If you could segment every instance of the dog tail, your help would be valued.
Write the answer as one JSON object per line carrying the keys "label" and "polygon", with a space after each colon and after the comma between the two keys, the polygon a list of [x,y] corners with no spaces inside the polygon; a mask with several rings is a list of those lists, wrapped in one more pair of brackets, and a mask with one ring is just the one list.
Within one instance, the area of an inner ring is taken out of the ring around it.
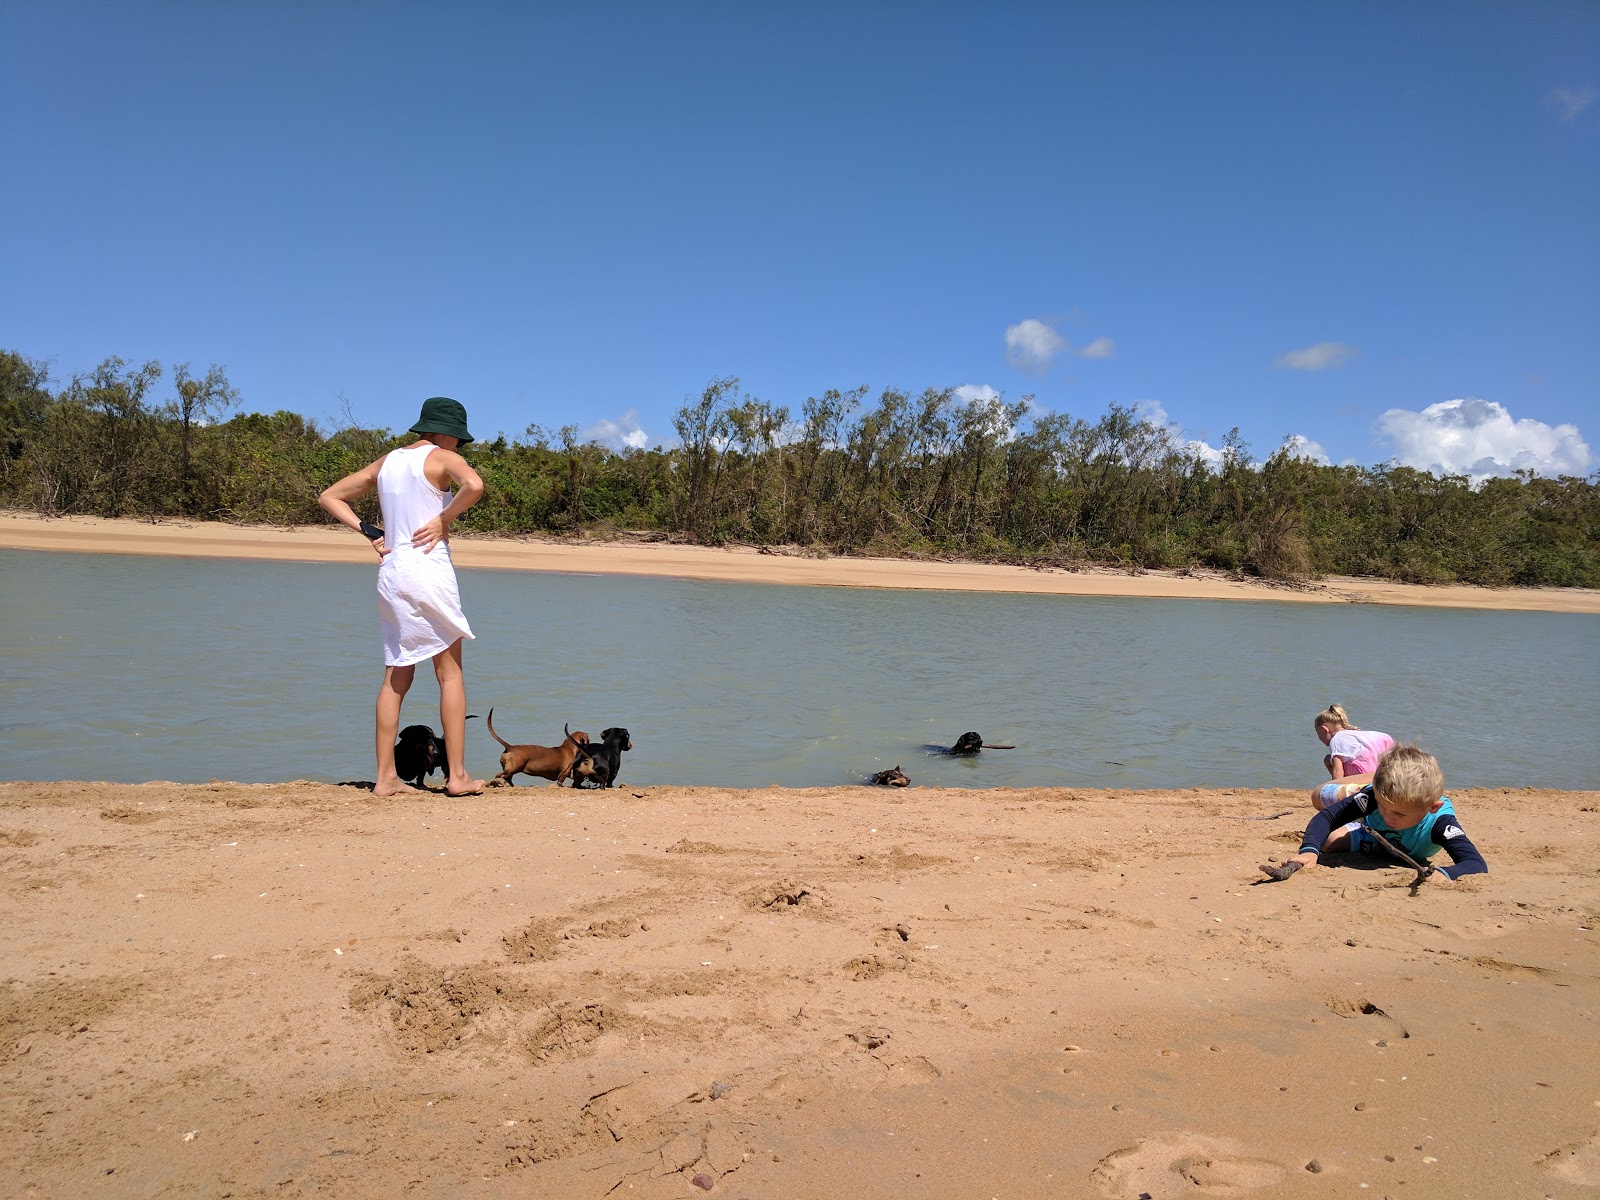
{"label": "dog tail", "polygon": [[569,723],[564,723],[563,729],[566,740],[572,742],[578,754],[582,755],[586,761],[592,761],[593,757],[592,753],[588,751],[584,743],[579,742],[573,737],[569,728]]}
{"label": "dog tail", "polygon": [[499,743],[508,750],[512,748],[511,744],[507,742],[497,734],[492,724],[493,708],[491,707],[487,720],[487,726],[488,730],[495,739]]}

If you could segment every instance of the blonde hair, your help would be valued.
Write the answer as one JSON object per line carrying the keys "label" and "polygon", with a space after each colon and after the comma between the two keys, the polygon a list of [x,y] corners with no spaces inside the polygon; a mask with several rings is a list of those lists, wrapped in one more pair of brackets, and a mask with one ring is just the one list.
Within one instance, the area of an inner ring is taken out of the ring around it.
{"label": "blonde hair", "polygon": [[1337,704],[1332,704],[1314,718],[1314,728],[1331,728],[1336,732],[1349,729],[1359,729],[1349,719],[1347,712],[1343,707]]}
{"label": "blonde hair", "polygon": [[1373,779],[1374,792],[1393,806],[1410,810],[1430,807],[1444,795],[1444,780],[1441,768],[1433,756],[1415,745],[1399,745],[1387,752],[1380,761]]}

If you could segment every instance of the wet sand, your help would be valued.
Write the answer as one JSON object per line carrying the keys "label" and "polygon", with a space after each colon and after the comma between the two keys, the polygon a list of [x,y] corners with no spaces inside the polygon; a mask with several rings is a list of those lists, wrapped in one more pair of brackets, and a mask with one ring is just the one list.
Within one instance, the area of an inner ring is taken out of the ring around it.
{"label": "wet sand", "polygon": [[1600,1184],[1600,953],[1600,793],[1481,789],[1453,795],[1493,874],[1408,894],[1409,871],[1330,865],[1262,886],[1254,864],[1292,853],[1308,812],[1300,792],[640,788],[588,791],[519,788],[456,801],[435,793],[382,801],[355,787],[0,782],[0,979],[0,1193],[17,1196],[818,1197],[1581,1197]]}
{"label": "wet sand", "polygon": [[[452,539],[452,554],[460,567],[652,576],[723,582],[1032,593],[1106,597],[1185,598],[1388,604],[1531,611],[1600,613],[1600,592],[1592,589],[1494,589],[1462,585],[1435,587],[1336,577],[1297,587],[1277,586],[1210,573],[1037,570],[1013,566],[896,559],[811,557],[791,548],[744,547],[720,549],[633,540],[600,542],[458,536]],[[55,518],[12,512],[0,514],[0,548],[58,551],[357,563],[377,561],[373,551],[355,534],[333,525],[289,529],[216,523],[161,523],[81,517]]]}

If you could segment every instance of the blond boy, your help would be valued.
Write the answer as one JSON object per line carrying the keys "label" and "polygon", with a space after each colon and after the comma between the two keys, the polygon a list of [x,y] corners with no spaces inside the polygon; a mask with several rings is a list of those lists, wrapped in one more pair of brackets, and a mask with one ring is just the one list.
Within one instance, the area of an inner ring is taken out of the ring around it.
{"label": "blond boy", "polygon": [[1422,864],[1442,849],[1450,855],[1453,866],[1434,868],[1428,878],[1445,882],[1488,870],[1483,857],[1462,830],[1451,801],[1444,795],[1444,776],[1435,758],[1415,745],[1401,745],[1388,752],[1379,763],[1371,783],[1326,806],[1308,823],[1298,854],[1278,868],[1261,868],[1275,878],[1286,878],[1295,870],[1316,865],[1321,855],[1332,852],[1389,855],[1376,842],[1380,838]]}

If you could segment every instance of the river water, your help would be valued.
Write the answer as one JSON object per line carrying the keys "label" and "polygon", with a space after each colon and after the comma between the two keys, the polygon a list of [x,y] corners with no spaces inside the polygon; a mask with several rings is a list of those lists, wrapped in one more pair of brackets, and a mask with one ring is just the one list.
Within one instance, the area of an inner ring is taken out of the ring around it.
{"label": "river water", "polygon": [[[462,595],[478,639],[465,648],[470,713],[494,711],[497,730],[514,742],[559,743],[563,721],[589,732],[625,725],[635,740],[621,778],[635,784],[834,786],[898,763],[917,785],[1136,787],[1308,785],[1324,775],[1310,719],[1332,701],[1344,704],[1359,724],[1423,743],[1456,786],[1600,787],[1596,680],[1600,675],[1600,617],[1581,615],[1294,603],[1089,598],[786,587],[601,576],[461,570]],[[382,672],[371,568],[362,566],[0,551],[0,778],[189,782],[371,779],[372,704]],[[423,663],[401,721],[438,725],[436,683]],[[969,729],[1018,748],[952,760],[929,752]],[[469,766],[487,778],[500,753],[479,720],[468,723]]]}

